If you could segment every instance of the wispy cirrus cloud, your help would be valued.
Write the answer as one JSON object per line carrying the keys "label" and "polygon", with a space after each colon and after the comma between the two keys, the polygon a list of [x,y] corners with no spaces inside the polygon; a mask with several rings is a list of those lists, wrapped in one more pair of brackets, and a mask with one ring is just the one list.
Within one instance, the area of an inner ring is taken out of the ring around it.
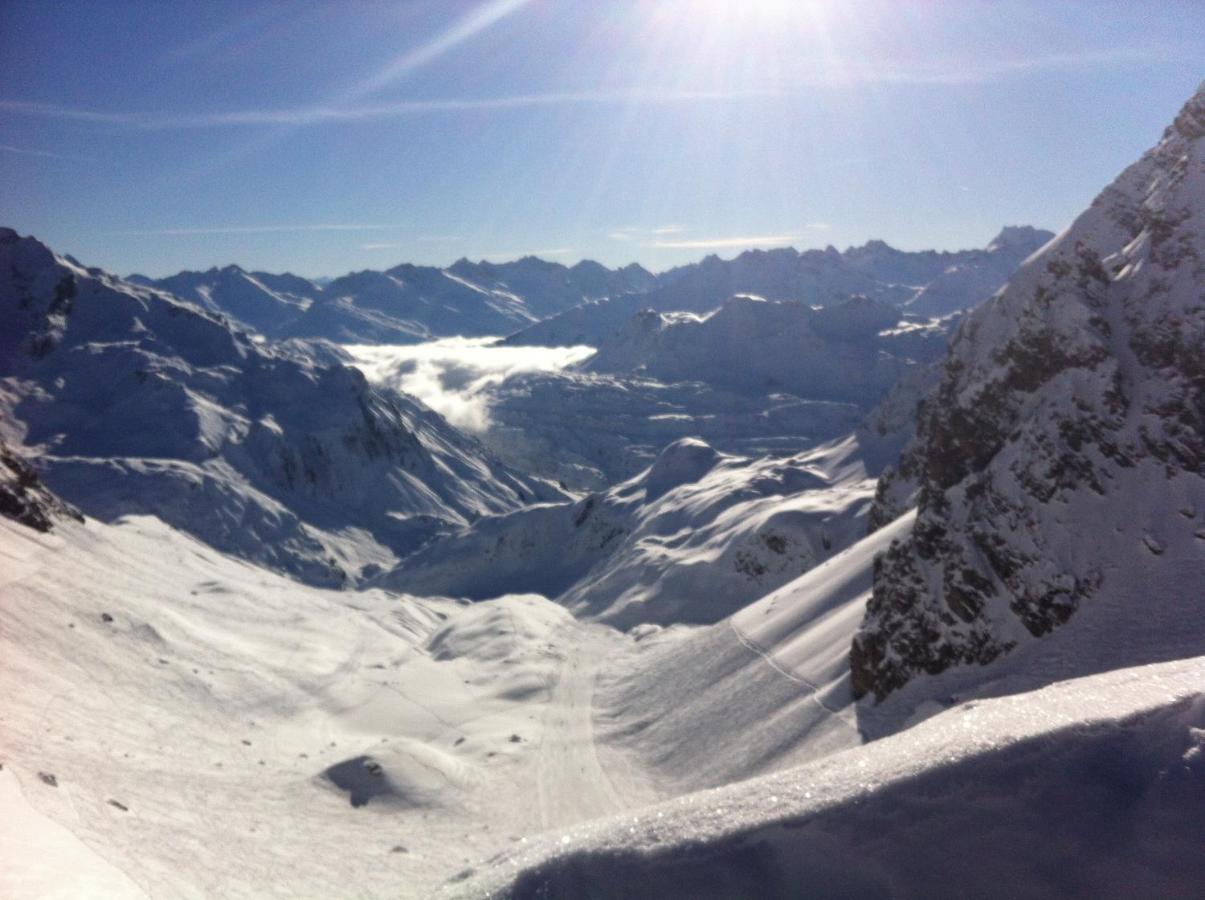
{"label": "wispy cirrus cloud", "polygon": [[529,0],[500,0],[464,17],[429,42],[409,52],[359,84],[328,101],[304,106],[181,113],[97,109],[15,99],[0,99],[0,110],[15,114],[132,129],[180,129],[291,126],[303,127],[332,123],[365,122],[425,114],[518,109],[589,104],[667,104],[697,102],[719,102],[760,97],[787,97],[810,88],[881,84],[956,85],[981,83],[1050,71],[1100,68],[1104,66],[1137,66],[1164,65],[1184,60],[1186,55],[1169,48],[1130,48],[997,59],[969,59],[964,57],[917,61],[850,59],[805,59],[770,81],[719,89],[681,90],[633,87],[603,90],[526,93],[489,97],[418,98],[376,103],[360,103],[358,99],[400,80],[404,75],[446,53],[523,6]]}
{"label": "wispy cirrus cloud", "polygon": [[644,241],[662,236],[680,233],[686,230],[684,226],[677,224],[668,224],[655,227],[643,227],[627,226],[615,229],[607,234],[613,240],[629,242]]}
{"label": "wispy cirrus cloud", "polygon": [[492,0],[478,6],[454,22],[449,27],[421,45],[402,54],[380,70],[354,87],[343,96],[345,100],[370,94],[390,85],[414,71],[432,62],[529,4],[531,0]]}
{"label": "wispy cirrus cloud", "polygon": [[150,130],[190,129],[250,126],[310,126],[330,123],[368,121],[444,112],[502,110],[582,104],[668,104],[697,101],[722,101],[760,96],[779,96],[785,93],[777,89],[708,91],[599,91],[523,94],[481,98],[445,98],[408,100],[379,104],[343,106],[331,105],[186,114],[170,114],[98,110],[27,101],[0,100],[0,110],[16,114],[126,128]]}
{"label": "wispy cirrus cloud", "polygon": [[18,147],[5,144],[0,144],[0,152],[3,152],[26,156],[69,161],[91,161],[86,157],[70,155],[36,149]]}
{"label": "wispy cirrus cloud", "polygon": [[740,247],[769,247],[786,246],[800,239],[799,234],[783,234],[781,235],[762,235],[673,240],[659,240],[650,242],[644,246],[659,249],[720,249]]}
{"label": "wispy cirrus cloud", "polygon": [[396,230],[407,226],[397,225],[355,224],[335,224],[319,223],[317,224],[221,226],[115,230],[107,231],[104,234],[130,236],[172,236],[260,234],[310,232],[351,232]]}
{"label": "wispy cirrus cloud", "polygon": [[789,233],[693,238],[672,238],[658,237],[642,242],[641,246],[657,249],[720,249],[744,247],[773,247],[786,246],[803,239],[806,232],[820,232],[830,230],[831,226],[823,222],[806,223],[798,232]]}

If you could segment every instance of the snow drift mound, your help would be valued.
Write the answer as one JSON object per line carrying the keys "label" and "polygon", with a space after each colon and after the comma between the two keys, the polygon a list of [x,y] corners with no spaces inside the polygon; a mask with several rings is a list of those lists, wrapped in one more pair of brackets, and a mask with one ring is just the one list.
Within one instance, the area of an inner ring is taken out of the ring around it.
{"label": "snow drift mound", "polygon": [[1001,677],[1000,666],[980,669],[1066,628],[1077,635],[1035,653],[1007,667],[1020,673],[1061,662],[1060,677],[1192,654],[1205,650],[1205,623],[1199,604],[1205,577],[1205,281],[1205,84],[1154,148],[1122,173],[1065,232],[1028,261],[996,298],[970,315],[957,334],[939,384],[924,402],[915,442],[879,487],[877,521],[889,520],[915,496],[920,508],[911,536],[885,555],[864,623],[850,653],[856,692],[880,701],[918,680],[923,683],[897,702],[901,710],[959,685]]}
{"label": "snow drift mound", "polygon": [[667,446],[659,455],[645,477],[645,495],[648,500],[655,500],[671,490],[684,484],[697,482],[711,470],[722,457],[719,453],[703,441],[691,438],[685,438]]}

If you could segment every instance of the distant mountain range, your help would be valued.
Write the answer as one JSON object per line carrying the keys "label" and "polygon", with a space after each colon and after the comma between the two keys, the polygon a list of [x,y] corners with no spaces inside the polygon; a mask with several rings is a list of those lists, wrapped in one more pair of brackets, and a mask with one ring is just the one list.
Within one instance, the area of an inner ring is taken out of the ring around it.
{"label": "distant mountain range", "polygon": [[246,271],[235,265],[198,272],[188,270],[160,280],[134,274],[129,281],[164,290],[220,314],[270,338],[320,338],[342,343],[413,343],[445,336],[491,336],[514,332],[585,301],[650,290],[657,278],[636,264],[614,271],[587,260],[570,267],[529,256],[507,263],[471,262],[465,258],[444,269],[404,264],[382,271],[366,270],[319,282],[288,274],[277,275]]}
{"label": "distant mountain range", "polygon": [[594,343],[611,333],[639,309],[708,312],[735,293],[751,293],[770,298],[824,306],[858,294],[926,316],[940,316],[978,304],[1000,286],[1017,264],[1054,235],[1031,227],[1009,227],[982,250],[901,252],[878,240],[851,249],[748,251],[729,261],[715,256],[656,275],[635,264],[613,270],[587,259],[571,267],[530,256],[508,263],[458,261],[446,268],[405,264],[383,271],[366,270],[319,282],[292,275],[250,272],[233,265],[201,272],[185,271],[161,280],[132,275],[128,281],[169,292],[271,338],[320,338],[342,343],[411,343],[447,336],[487,336],[519,333],[515,343]]}
{"label": "distant mountain range", "polygon": [[647,292],[613,297],[576,306],[519,331],[508,339],[509,343],[547,346],[584,344],[595,346],[618,330],[639,310],[709,312],[735,294],[749,293],[771,300],[793,300],[812,306],[829,306],[859,295],[919,317],[943,316],[976,306],[1002,286],[1016,266],[1054,236],[1051,232],[1028,227],[1006,227],[985,249],[953,252],[899,251],[878,240],[840,252],[833,248],[800,252],[790,248],[746,251],[730,261],[711,255],[700,262],[670,270],[657,277],[657,285]]}

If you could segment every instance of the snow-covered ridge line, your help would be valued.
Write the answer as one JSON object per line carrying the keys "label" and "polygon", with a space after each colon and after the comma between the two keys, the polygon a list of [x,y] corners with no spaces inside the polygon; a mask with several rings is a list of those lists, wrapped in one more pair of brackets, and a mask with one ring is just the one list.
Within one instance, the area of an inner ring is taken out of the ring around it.
{"label": "snow-covered ridge line", "polygon": [[723,454],[698,439],[683,439],[667,446],[648,469],[628,481],[573,502],[541,505],[479,520],[414,552],[376,582],[384,586],[413,593],[486,598],[509,592],[538,592],[556,599],[577,615],[625,628],[638,624],[713,623],[842,550],[863,535],[872,486],[854,438],[826,444],[794,457],[753,460]]}

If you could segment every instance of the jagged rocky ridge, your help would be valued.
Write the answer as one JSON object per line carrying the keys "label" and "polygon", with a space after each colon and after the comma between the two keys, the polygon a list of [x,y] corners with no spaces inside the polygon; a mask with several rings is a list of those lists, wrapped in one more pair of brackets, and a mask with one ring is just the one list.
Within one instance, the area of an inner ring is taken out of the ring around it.
{"label": "jagged rocky ridge", "polygon": [[158,290],[138,286],[56,255],[37,241],[5,228],[0,231],[0,372],[3,430],[23,442],[49,487],[93,517],[109,520],[131,513],[151,513],[223,550],[277,568],[310,582],[335,585],[383,565],[439,531],[456,527],[483,515],[516,509],[535,500],[560,498],[557,490],[512,472],[426,407],[409,397],[370,386],[358,370],[288,347],[261,347],[220,317]]}
{"label": "jagged rocky ridge", "polygon": [[923,316],[943,315],[976,305],[992,293],[1024,257],[1050,238],[1050,233],[1028,227],[1007,227],[984,250],[902,252],[878,240],[850,249],[748,251],[729,261],[712,256],[657,276],[634,264],[613,270],[587,259],[569,267],[530,256],[504,263],[462,259],[445,268],[404,264],[383,271],[361,270],[321,283],[293,275],[244,270],[235,265],[153,279],[133,274],[126,281],[166,291],[271,338],[317,338],[346,343],[410,343],[448,336],[483,336],[515,333],[512,343],[558,344],[593,343],[611,334],[640,310],[709,312],[734,293],[745,292],[827,306],[859,293]]}
{"label": "jagged rocky ridge", "polygon": [[[873,596],[850,652],[854,691],[881,700],[922,674],[935,675],[953,667],[986,665],[1105,601],[1145,605],[1144,619],[1193,622],[1200,616],[1200,587],[1205,581],[1205,276],[1205,84],[1150,151],[1119,176],[1067,230],[1020,270],[1001,294],[969,316],[954,341],[938,385],[922,405],[916,440],[879,486],[872,524],[883,525],[915,499],[919,513],[910,537],[892,547],[876,564]],[[1161,642],[1144,643],[1134,633],[1120,640],[1114,654],[1132,664],[1159,658]]]}
{"label": "jagged rocky ridge", "polygon": [[273,336],[280,334],[286,325],[303,313],[323,291],[315,282],[290,274],[274,274],[262,272],[247,272],[235,264],[220,268],[214,267],[204,272],[184,271],[163,279],[151,279],[137,275],[127,279],[136,284],[161,289],[183,299],[191,301],[211,312],[231,317],[262,334]]}

